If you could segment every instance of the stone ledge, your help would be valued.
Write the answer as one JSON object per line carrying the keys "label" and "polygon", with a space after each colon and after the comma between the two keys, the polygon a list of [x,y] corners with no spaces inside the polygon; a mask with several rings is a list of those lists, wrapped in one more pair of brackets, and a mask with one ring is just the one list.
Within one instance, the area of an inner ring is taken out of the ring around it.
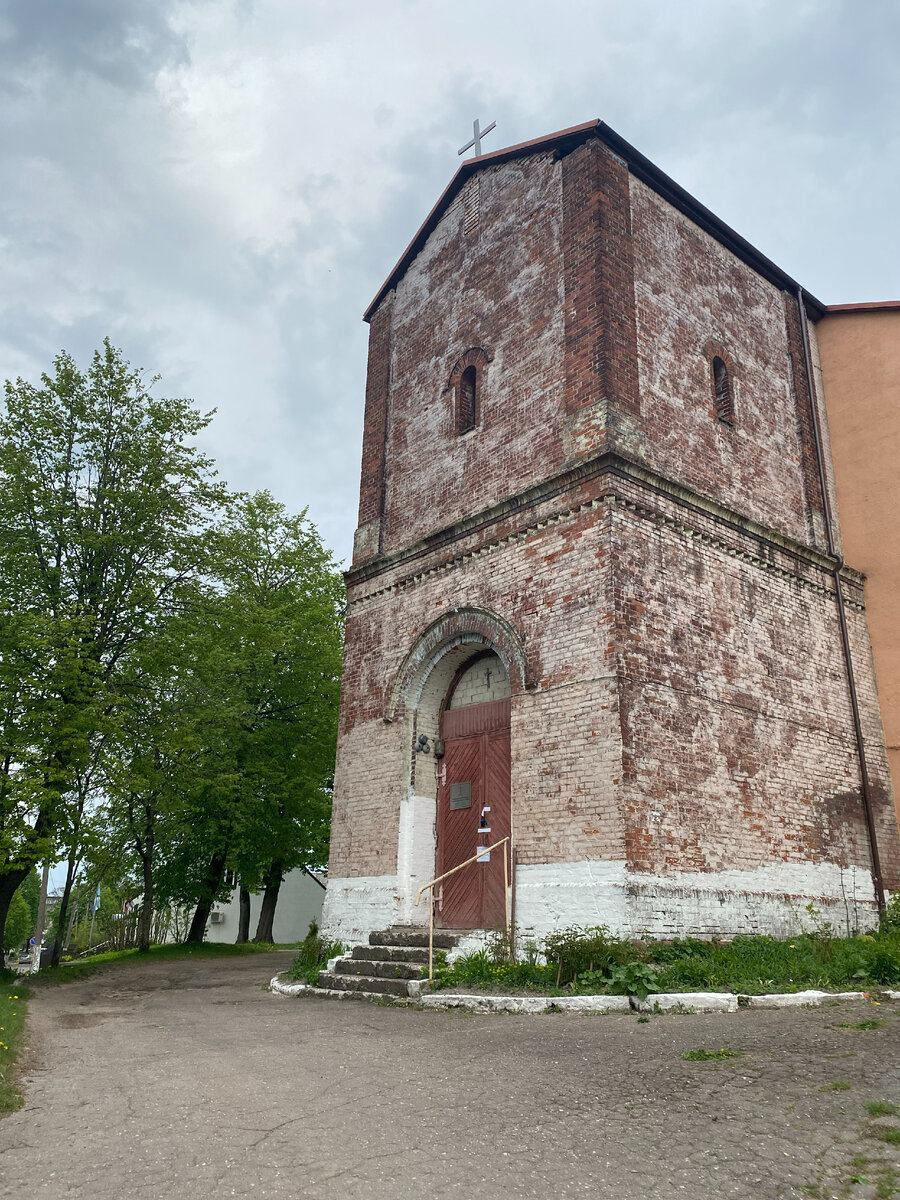
{"label": "stone ledge", "polygon": [[412,1001],[405,997],[356,989],[327,989],[299,982],[289,983],[282,981],[279,976],[275,976],[270,981],[268,990],[276,994],[290,997],[319,998],[334,1000],[367,1000],[395,1006],[408,1006]]}
{"label": "stone ledge", "polygon": [[700,992],[690,993],[659,993],[647,996],[645,1000],[631,999],[632,1007],[641,1012],[651,1012],[660,1011],[664,1012],[679,1011],[704,1012],[735,1012],[738,1008],[738,995],[730,993]]}
{"label": "stone ledge", "polygon": [[606,995],[559,997],[537,996],[522,997],[487,994],[467,994],[440,992],[422,997],[421,1001],[422,1007],[440,1009],[463,1008],[478,1012],[542,1013],[548,1011],[571,1012],[599,1012],[630,1011],[630,1004],[628,996],[612,996]]}
{"label": "stone ledge", "polygon": [[633,996],[593,995],[558,996],[508,996],[483,993],[439,992],[419,995],[418,990],[427,986],[426,981],[410,981],[410,998],[405,998],[367,991],[326,989],[302,983],[289,983],[276,976],[270,980],[269,991],[291,997],[304,996],[343,1000],[360,999],[405,1006],[414,1004],[427,1009],[449,1009],[460,1008],[482,1013],[503,1012],[522,1013],[571,1012],[596,1013],[614,1012],[669,1013],[736,1012],[739,1007],[768,1008],[817,1007],[825,1003],[869,1000],[875,994],[885,1001],[900,1001],[900,990],[882,989],[875,993],[855,991],[833,993],[816,990],[758,995],[707,992],[657,993],[642,1001]]}
{"label": "stone ledge", "polygon": [[[829,1001],[847,1001],[868,999],[871,993],[859,991],[833,993],[816,990],[809,990],[793,993],[771,994],[741,997],[741,1002],[749,1007],[759,1007],[778,1008],[812,1006],[817,1006]],[[893,999],[898,994],[882,993]]]}

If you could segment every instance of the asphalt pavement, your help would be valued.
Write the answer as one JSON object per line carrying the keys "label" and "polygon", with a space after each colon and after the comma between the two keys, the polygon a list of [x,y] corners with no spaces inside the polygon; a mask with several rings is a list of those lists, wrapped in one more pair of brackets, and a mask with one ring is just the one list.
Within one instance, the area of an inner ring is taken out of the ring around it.
{"label": "asphalt pavement", "polygon": [[[873,1197],[894,1179],[900,1197],[900,1147],[882,1139],[900,1120],[866,1112],[872,1101],[900,1104],[900,1006],[855,1002],[814,1009],[664,1016],[608,1015],[477,1016],[272,995],[265,989],[270,975],[288,965],[288,954],[227,959],[116,965],[82,982],[40,990],[30,1005],[24,1109],[0,1120],[0,1196],[28,1200],[200,1200],[224,1197],[407,1200],[582,1197],[622,1200],[745,1198]],[[683,1052],[697,1049],[741,1051],[722,1060],[689,1061]]]}

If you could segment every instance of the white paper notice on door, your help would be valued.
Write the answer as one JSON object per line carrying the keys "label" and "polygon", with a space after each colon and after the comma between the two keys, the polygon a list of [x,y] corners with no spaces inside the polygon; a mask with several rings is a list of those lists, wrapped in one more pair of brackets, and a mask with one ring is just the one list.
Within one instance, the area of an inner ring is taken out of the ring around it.
{"label": "white paper notice on door", "polygon": [[490,862],[490,849],[476,846],[476,851],[478,856],[476,862]]}

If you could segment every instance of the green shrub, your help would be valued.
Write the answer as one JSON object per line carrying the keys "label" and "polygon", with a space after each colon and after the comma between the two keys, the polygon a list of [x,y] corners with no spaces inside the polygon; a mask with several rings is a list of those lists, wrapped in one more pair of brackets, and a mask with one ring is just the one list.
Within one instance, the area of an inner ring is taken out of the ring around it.
{"label": "green shrub", "polygon": [[555,983],[557,987],[565,986],[588,973],[599,972],[605,976],[614,966],[637,960],[640,956],[637,944],[614,936],[606,926],[585,927],[570,927],[546,936],[543,944],[547,964],[555,969]]}
{"label": "green shrub", "polygon": [[657,993],[662,990],[657,983],[659,973],[656,969],[643,962],[632,962],[613,967],[609,972],[608,990],[613,995],[634,995],[640,1000],[645,1000],[649,993]]}
{"label": "green shrub", "polygon": [[290,978],[314,985],[318,982],[319,973],[327,968],[328,961],[345,953],[347,948],[339,941],[326,941],[320,937],[317,923],[312,921],[305,939],[300,943],[297,955],[288,973]]}
{"label": "green shrub", "polygon": [[627,991],[636,995],[646,985],[649,992],[728,991],[751,994],[798,991],[813,988],[825,990],[866,990],[900,983],[900,926],[887,919],[876,932],[845,938],[836,937],[828,926],[784,940],[765,935],[739,935],[728,941],[685,938],[668,941],[632,941],[614,936],[605,926],[567,928],[546,936],[541,949],[547,965],[539,963],[540,950],[531,943],[525,962],[509,963],[509,944],[502,934],[486,948],[436,972],[437,985],[539,990],[545,993]]}
{"label": "green shrub", "polygon": [[445,951],[436,952],[435,957],[433,986],[437,989],[452,987],[475,987],[487,989],[533,990],[543,992],[552,991],[554,973],[552,968],[532,962],[512,963],[494,956],[490,949],[482,949],[460,957],[451,965],[447,964]]}

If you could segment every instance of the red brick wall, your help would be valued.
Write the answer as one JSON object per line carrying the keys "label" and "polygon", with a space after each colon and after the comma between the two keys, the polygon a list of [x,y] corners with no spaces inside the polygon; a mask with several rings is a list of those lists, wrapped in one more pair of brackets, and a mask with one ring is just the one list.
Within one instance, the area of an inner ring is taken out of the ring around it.
{"label": "red brick wall", "polygon": [[[642,183],[632,180],[632,209],[642,426],[641,451],[645,460],[666,476],[716,498],[742,513],[805,542],[809,541],[806,485],[812,482],[801,439],[782,293]],[[735,426],[717,421],[706,344],[712,340],[725,348],[734,365]]]}
{"label": "red brick wall", "polygon": [[[331,862],[332,876],[387,876],[396,870],[398,813],[410,781],[411,729],[402,714],[392,721],[391,696],[413,644],[441,615],[466,606],[486,609],[509,624],[528,661],[512,679],[513,805],[520,864],[619,861],[635,879],[836,863],[867,886],[868,851],[859,798],[859,775],[830,572],[821,552],[821,518],[796,304],[634,178],[597,140],[556,160],[546,153],[484,169],[450,207],[373,321],[365,442],[359,566],[351,575]],[[896,887],[900,860],[864,616],[851,607],[855,659],[875,789],[886,883]],[[458,437],[448,381],[458,359],[475,346],[486,351],[478,428]],[[735,426],[716,421],[710,363],[713,352],[724,356],[733,373]],[[859,605],[859,581],[847,578],[847,599]]]}
{"label": "red brick wall", "polygon": [[[393,308],[392,380],[388,440],[389,471],[383,534],[384,551],[396,550],[551,473],[562,464],[559,423],[564,383],[560,235],[560,166],[548,153],[486,170],[479,174],[480,218],[473,233],[463,233],[464,196],[452,204],[397,287]],[[478,428],[466,436],[456,434],[454,398],[447,385],[457,360],[472,347],[482,347],[493,358],[480,381]]]}

